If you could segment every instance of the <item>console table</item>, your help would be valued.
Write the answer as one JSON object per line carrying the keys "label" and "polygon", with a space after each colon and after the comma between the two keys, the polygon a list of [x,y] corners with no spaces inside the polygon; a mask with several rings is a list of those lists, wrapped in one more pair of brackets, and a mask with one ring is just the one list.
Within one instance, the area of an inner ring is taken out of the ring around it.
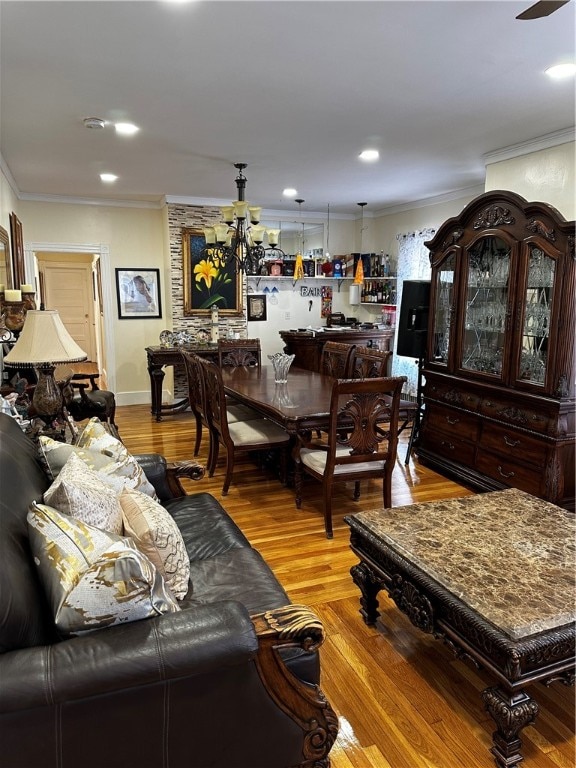
{"label": "console table", "polygon": [[147,366],[150,378],[151,396],[151,413],[156,417],[156,421],[162,421],[162,414],[173,414],[184,410],[190,405],[187,397],[170,405],[162,404],[162,384],[165,374],[163,370],[165,366],[182,366],[181,351],[189,351],[217,362],[218,358],[218,349],[217,344],[204,343],[206,344],[193,344],[177,347],[151,346],[145,349],[147,356]]}
{"label": "console table", "polygon": [[510,768],[522,761],[520,731],[535,720],[540,707],[524,690],[533,682],[574,684],[576,626],[575,621],[574,550],[575,516],[556,506],[514,488],[461,498],[359,513],[345,518],[351,529],[351,547],[361,561],[350,572],[362,595],[360,612],[367,624],[374,624],[379,616],[377,594],[383,588],[417,628],[444,641],[458,657],[466,658],[489,672],[496,684],[481,693],[486,707],[496,724],[492,751],[498,768]]}

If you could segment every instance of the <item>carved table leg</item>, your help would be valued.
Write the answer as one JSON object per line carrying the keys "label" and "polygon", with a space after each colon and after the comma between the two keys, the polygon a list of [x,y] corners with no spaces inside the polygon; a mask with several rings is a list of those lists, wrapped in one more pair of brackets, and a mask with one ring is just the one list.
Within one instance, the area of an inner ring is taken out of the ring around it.
{"label": "carved table leg", "polygon": [[151,413],[156,417],[156,421],[159,422],[162,420],[162,383],[165,375],[162,366],[157,366],[149,365],[148,369],[151,385]]}
{"label": "carved table leg", "polygon": [[371,625],[375,624],[379,615],[377,595],[381,587],[380,583],[376,580],[372,571],[365,563],[361,562],[350,569],[351,575],[354,582],[359,588],[362,594],[360,602],[361,606],[360,612],[366,624]]}
{"label": "carved table leg", "polygon": [[494,745],[491,751],[495,758],[496,765],[500,768],[509,768],[521,762],[523,758],[520,752],[521,744],[519,733],[525,726],[534,722],[539,710],[538,704],[522,690],[510,695],[498,687],[484,689],[482,695],[486,708],[496,723],[497,729],[493,734],[493,741]]}

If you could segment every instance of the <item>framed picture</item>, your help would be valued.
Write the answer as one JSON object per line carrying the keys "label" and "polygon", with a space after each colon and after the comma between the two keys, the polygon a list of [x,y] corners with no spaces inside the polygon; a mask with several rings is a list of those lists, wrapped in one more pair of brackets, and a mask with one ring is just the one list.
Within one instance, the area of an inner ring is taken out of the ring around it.
{"label": "framed picture", "polygon": [[266,321],[267,317],[267,311],[266,294],[252,294],[247,296],[247,317],[248,321]]}
{"label": "framed picture", "polygon": [[5,289],[13,289],[12,274],[13,275],[11,254],[9,248],[9,237],[7,232],[4,228],[0,226],[0,284],[4,285]]}
{"label": "framed picture", "polygon": [[243,311],[242,302],[242,275],[238,272],[236,263],[222,263],[214,252],[203,253],[205,242],[203,231],[195,229],[182,228],[182,237],[184,292],[184,316],[199,315],[209,315],[214,305],[219,309],[219,315],[228,316],[241,315]]}
{"label": "framed picture", "polygon": [[159,269],[152,268],[130,269],[116,268],[116,283],[119,319],[131,319],[162,318],[161,307]]}
{"label": "framed picture", "polygon": [[22,283],[26,283],[25,277],[24,254],[24,250],[22,228],[22,224],[14,212],[9,214],[11,234],[12,260],[12,281],[14,288],[18,289]]}

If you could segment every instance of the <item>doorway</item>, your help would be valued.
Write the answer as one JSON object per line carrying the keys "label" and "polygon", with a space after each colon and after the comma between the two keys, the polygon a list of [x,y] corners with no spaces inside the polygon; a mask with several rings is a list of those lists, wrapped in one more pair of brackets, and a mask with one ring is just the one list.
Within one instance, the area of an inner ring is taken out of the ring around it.
{"label": "doorway", "polygon": [[86,352],[89,361],[99,364],[99,359],[95,319],[99,312],[95,299],[97,294],[93,289],[93,256],[88,254],[64,254],[52,253],[48,254],[36,253],[41,289],[41,298],[46,309],[57,309],[66,328],[76,343]]}
{"label": "doorway", "polygon": [[[69,332],[94,363],[101,375],[100,385],[105,384],[107,389],[115,392],[116,386],[113,311],[115,300],[113,293],[108,246],[103,244],[65,244],[32,242],[25,244],[26,274],[33,275],[37,288],[37,302],[40,307],[40,294],[45,295],[45,266],[49,264],[50,280],[54,277],[50,299],[51,304],[45,303],[46,308],[58,309]],[[72,309],[75,302],[63,289],[70,290],[61,273],[58,278],[58,270],[65,269],[65,277],[79,281],[82,274],[84,278],[76,288],[82,298],[74,310],[79,317],[77,326],[73,317],[65,320],[62,313]],[[90,340],[82,339],[82,333],[88,333]],[[43,278],[40,282],[40,262],[42,266]],[[80,303],[86,305],[79,308]]]}

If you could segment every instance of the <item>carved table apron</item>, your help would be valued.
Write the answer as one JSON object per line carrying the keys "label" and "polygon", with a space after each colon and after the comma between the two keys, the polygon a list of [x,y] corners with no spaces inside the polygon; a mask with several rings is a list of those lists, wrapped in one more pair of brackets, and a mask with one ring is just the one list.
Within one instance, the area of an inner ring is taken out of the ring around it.
{"label": "carved table apron", "polygon": [[520,730],[535,720],[539,705],[526,692],[524,687],[533,682],[573,684],[575,663],[574,516],[562,509],[516,489],[511,489],[461,498],[360,513],[344,518],[351,529],[351,547],[361,562],[350,571],[362,594],[360,612],[367,624],[374,624],[379,616],[377,594],[383,588],[417,628],[444,641],[458,657],[466,657],[492,674],[496,684],[481,693],[486,707],[496,724],[491,751],[499,768],[515,766],[522,760]]}

